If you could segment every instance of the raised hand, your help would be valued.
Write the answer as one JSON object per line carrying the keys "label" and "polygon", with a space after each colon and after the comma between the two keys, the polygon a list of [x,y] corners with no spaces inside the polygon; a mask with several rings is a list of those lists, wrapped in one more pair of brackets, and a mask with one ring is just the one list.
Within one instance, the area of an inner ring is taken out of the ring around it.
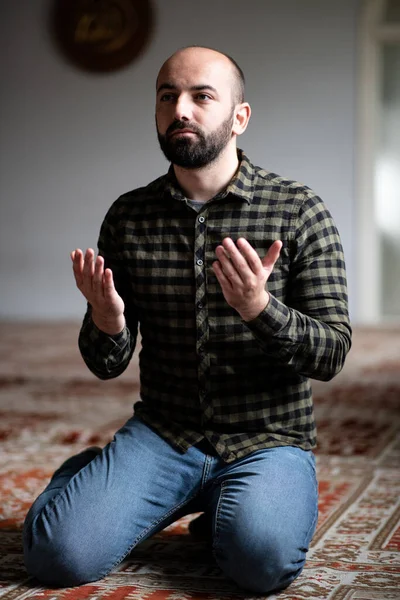
{"label": "raised hand", "polygon": [[92,318],[97,327],[109,335],[115,335],[122,331],[125,325],[124,310],[124,302],[117,292],[114,285],[113,276],[111,269],[104,269],[104,258],[98,255],[96,259],[93,249],[89,248],[84,255],[81,249],[77,249],[70,254],[73,265],[73,270],[76,284],[78,288],[92,307]]}
{"label": "raised hand", "polygon": [[213,269],[220,284],[225,298],[229,305],[236,309],[244,321],[250,321],[258,316],[268,304],[269,296],[266,286],[268,280],[280,253],[282,242],[278,240],[271,245],[265,257],[261,260],[252,246],[243,238],[238,239],[236,246],[231,238],[225,238],[222,243],[216,249],[216,255],[218,260],[213,263]]}

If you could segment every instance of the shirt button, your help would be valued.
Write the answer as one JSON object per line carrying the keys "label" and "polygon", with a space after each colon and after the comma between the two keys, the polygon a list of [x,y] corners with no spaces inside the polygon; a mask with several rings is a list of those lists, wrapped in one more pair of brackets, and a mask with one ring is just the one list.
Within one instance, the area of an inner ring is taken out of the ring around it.
{"label": "shirt button", "polygon": [[196,261],[198,266],[202,266],[203,264],[203,260],[199,259]]}
{"label": "shirt button", "polygon": [[204,216],[200,216],[198,219],[198,220],[200,223],[204,223],[205,222],[205,218]]}

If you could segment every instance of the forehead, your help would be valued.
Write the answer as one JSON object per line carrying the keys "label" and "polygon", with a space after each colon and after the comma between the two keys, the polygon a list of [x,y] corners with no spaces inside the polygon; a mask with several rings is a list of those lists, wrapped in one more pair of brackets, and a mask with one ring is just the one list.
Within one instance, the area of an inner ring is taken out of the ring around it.
{"label": "forehead", "polygon": [[172,85],[178,89],[188,89],[202,85],[209,85],[216,89],[222,96],[231,90],[233,77],[231,65],[227,59],[217,53],[199,52],[190,52],[186,52],[178,53],[174,55],[164,63],[158,75],[157,82],[157,90],[161,84],[167,84]]}

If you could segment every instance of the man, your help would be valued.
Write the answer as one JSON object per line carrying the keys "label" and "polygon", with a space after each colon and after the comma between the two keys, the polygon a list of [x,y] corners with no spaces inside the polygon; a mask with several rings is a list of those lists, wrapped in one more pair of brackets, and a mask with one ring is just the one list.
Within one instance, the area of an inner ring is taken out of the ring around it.
{"label": "man", "polygon": [[160,145],[171,166],[166,176],[120,197],[111,207],[101,227],[97,259],[92,249],[71,252],[76,284],[89,303],[78,342],[87,366],[100,378],[116,377],[126,369],[135,347],[138,324],[143,338],[140,355],[141,401],[136,404],[134,414],[104,449],[91,448],[65,461],[27,515],[24,532],[25,558],[28,571],[48,585],[73,586],[102,578],[115,568],[136,545],[187,513],[204,512],[196,527],[208,530],[216,561],[226,575],[244,589],[263,594],[285,588],[301,572],[317,520],[317,488],[314,463],[315,427],[309,378],[328,380],[341,370],[351,339],[342,248],[334,222],[323,203],[309,188],[253,166],[236,144],[236,138],[246,130],[251,110],[243,95],[244,79],[241,70],[230,57],[208,48],[192,47],[179,50],[163,64],[157,79],[156,122]]}

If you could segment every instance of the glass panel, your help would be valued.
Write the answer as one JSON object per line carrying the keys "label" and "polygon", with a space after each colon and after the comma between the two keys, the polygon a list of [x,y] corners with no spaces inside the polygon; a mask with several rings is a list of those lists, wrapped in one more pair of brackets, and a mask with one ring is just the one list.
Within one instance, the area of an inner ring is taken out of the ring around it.
{"label": "glass panel", "polygon": [[387,0],[386,4],[384,21],[387,23],[400,23],[400,0]]}
{"label": "glass panel", "polygon": [[376,213],[379,231],[380,253],[381,286],[380,291],[382,317],[389,319],[400,319],[400,45],[383,45],[382,50],[382,58],[383,62],[379,113],[380,129],[380,134],[376,164]]}

